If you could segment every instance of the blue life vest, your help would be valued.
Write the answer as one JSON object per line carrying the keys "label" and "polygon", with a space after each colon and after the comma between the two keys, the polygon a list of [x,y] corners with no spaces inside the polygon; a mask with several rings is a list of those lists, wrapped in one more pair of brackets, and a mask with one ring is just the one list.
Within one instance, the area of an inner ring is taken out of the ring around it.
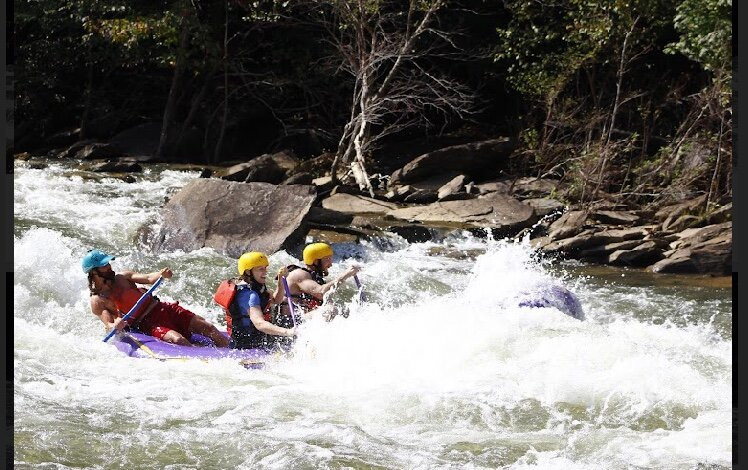
{"label": "blue life vest", "polygon": [[[229,308],[229,312],[231,316],[231,347],[236,349],[269,348],[271,344],[267,335],[257,329],[250,319],[248,307],[244,313],[238,303],[240,297],[239,293],[246,289],[251,290],[250,286],[246,284],[238,284],[236,287],[236,294]],[[261,292],[253,291],[259,295],[264,318],[269,321],[269,294],[267,291]]]}

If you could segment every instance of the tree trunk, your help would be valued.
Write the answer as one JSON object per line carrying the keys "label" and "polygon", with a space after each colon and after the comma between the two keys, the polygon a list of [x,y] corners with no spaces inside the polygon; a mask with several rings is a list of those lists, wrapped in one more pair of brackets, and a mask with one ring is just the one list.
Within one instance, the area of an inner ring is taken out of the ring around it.
{"label": "tree trunk", "polygon": [[193,100],[189,112],[182,125],[177,141],[177,147],[181,144],[185,134],[189,129],[193,122],[209,88],[215,69],[214,65],[205,75],[204,83],[199,93]]}
{"label": "tree trunk", "polygon": [[158,148],[156,152],[157,157],[164,157],[168,152],[169,131],[172,126],[176,109],[177,99],[179,92],[179,88],[185,68],[185,58],[189,40],[189,31],[187,23],[187,17],[188,13],[185,9],[181,22],[181,28],[180,41],[173,77],[164,111],[162,122],[162,127],[159,140]]}
{"label": "tree trunk", "polygon": [[225,8],[224,37],[223,45],[224,47],[223,55],[224,75],[224,91],[223,114],[221,122],[221,126],[218,140],[215,147],[212,159],[213,162],[217,162],[221,154],[225,133],[228,116],[229,95],[228,86],[228,54],[227,50],[228,42],[228,1],[225,1]]}
{"label": "tree trunk", "polygon": [[93,81],[94,69],[92,61],[93,59],[91,40],[93,39],[89,37],[87,51],[88,58],[87,69],[87,76],[83,112],[81,118],[80,124],[79,139],[82,140],[89,137],[90,109],[91,111],[93,92]]}

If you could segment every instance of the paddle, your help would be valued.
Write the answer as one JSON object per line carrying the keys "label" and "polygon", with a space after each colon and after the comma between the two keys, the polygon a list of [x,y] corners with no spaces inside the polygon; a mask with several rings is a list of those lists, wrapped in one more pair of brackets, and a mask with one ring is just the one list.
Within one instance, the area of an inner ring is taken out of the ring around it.
{"label": "paddle", "polygon": [[281,281],[283,285],[287,300],[288,305],[294,328],[296,327],[295,314],[294,307],[291,296],[290,289],[287,282],[286,277],[281,277]]}
{"label": "paddle", "polygon": [[363,287],[357,275],[353,276],[355,282],[358,289],[359,297],[359,301],[361,302],[366,301],[366,297],[364,291],[363,292]]}
{"label": "paddle", "polygon": [[[127,320],[138,308],[144,301],[149,294],[150,294],[159,286],[163,279],[163,277],[159,277],[155,283],[147,290],[133,306],[127,314],[123,316],[121,321]],[[115,328],[107,334],[107,335],[103,340],[103,342],[107,342],[111,337],[115,335],[118,330]]]}

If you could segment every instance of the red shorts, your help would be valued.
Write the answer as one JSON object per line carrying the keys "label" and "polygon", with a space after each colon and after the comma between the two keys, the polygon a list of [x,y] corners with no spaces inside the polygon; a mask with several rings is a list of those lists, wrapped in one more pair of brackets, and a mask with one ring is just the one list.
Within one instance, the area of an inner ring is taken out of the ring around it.
{"label": "red shorts", "polygon": [[189,326],[191,321],[195,314],[183,308],[176,303],[159,302],[161,303],[152,309],[141,321],[137,323],[136,328],[144,333],[160,339],[170,330],[174,330],[186,338],[190,337]]}

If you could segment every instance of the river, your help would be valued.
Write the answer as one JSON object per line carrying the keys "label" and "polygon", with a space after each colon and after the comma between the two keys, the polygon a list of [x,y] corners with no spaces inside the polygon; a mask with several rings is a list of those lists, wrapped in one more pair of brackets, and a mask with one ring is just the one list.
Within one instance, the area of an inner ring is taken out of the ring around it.
{"label": "river", "polygon": [[[155,254],[144,251],[134,242],[139,226],[157,213],[167,197],[200,173],[151,165],[131,183],[82,171],[73,163],[53,163],[41,170],[17,161],[14,171],[14,460],[16,468],[253,468],[409,469],[506,468],[589,469],[608,468],[657,469],[730,468],[732,459],[732,302],[729,284],[704,278],[666,276],[548,260],[538,256],[527,244],[477,238],[458,232],[433,242],[409,244],[395,235],[359,244],[337,243],[333,277],[353,261],[364,265],[360,277],[368,295],[367,303],[356,302],[354,285],[342,286],[335,301],[350,307],[350,317],[304,323],[293,357],[274,360],[263,369],[249,370],[230,360],[169,362],[129,358],[101,340],[106,332],[88,308],[89,294],[79,261],[90,247],[116,254],[113,269],[151,271],[169,265],[176,275],[159,288],[159,297],[175,301],[220,325],[222,313],[211,297],[220,279],[234,275],[236,261],[209,249]],[[588,318],[580,322],[552,308],[517,307],[516,297],[524,288],[542,281],[563,285],[578,295]],[[270,256],[271,272],[298,259],[281,251]]]}

